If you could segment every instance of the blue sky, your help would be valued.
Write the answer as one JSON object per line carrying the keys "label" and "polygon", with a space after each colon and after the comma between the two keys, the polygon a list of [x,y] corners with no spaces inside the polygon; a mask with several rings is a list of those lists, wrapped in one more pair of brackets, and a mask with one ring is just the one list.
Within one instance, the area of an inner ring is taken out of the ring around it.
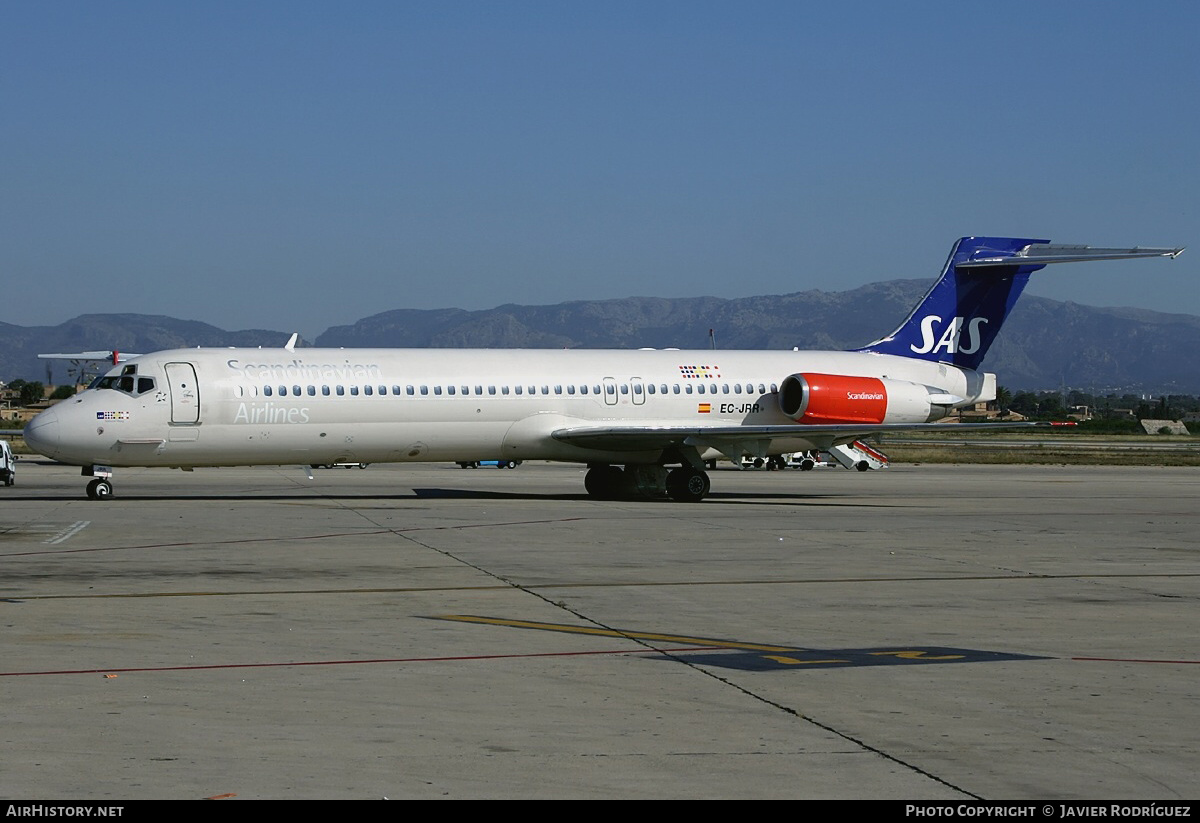
{"label": "blue sky", "polygon": [[[1096,245],[1194,245],[1197,241],[1200,4],[1181,2],[900,3],[700,2],[104,2],[63,0],[0,5],[0,254],[6,281],[0,322],[52,325],[89,311],[166,314],[234,329],[258,327],[316,333],[388,309],[540,304],[626,296],[749,295],[847,289],[880,279],[935,276],[954,238],[970,234],[1009,234]],[[1200,315],[1200,247],[1177,259],[1056,267],[1036,276],[1030,293],[1095,305],[1127,305]],[[880,318],[881,334],[902,318]]]}

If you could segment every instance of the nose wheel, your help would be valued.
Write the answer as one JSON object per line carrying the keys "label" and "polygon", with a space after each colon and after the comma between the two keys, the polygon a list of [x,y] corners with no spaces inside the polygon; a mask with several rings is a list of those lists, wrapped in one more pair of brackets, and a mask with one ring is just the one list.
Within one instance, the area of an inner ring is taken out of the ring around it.
{"label": "nose wheel", "polygon": [[89,482],[86,488],[88,498],[94,500],[106,500],[111,499],[113,492],[112,484],[106,479],[102,478],[97,478]]}

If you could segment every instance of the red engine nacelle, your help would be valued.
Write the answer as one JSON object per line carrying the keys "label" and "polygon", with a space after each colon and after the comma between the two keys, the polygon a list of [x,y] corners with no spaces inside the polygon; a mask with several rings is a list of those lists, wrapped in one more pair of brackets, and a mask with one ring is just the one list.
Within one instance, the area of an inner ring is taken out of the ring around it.
{"label": "red engine nacelle", "polygon": [[930,389],[919,384],[882,378],[806,373],[789,375],[780,385],[779,398],[781,411],[798,422],[811,424],[927,422],[945,417],[946,409],[930,403]]}

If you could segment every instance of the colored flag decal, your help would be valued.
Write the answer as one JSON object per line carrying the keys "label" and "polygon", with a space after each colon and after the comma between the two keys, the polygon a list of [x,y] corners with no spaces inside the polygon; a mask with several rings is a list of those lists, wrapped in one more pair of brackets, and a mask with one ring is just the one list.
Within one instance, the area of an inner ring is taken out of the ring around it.
{"label": "colored flag decal", "polygon": [[719,366],[711,365],[679,365],[680,375],[685,379],[698,379],[702,378],[715,379],[720,377],[720,370]]}
{"label": "colored flag decal", "polygon": [[707,403],[699,403],[698,406],[698,413],[702,413],[704,414],[711,413],[711,404]]}
{"label": "colored flag decal", "polygon": [[99,420],[128,420],[130,413],[127,411],[97,411],[95,417]]}

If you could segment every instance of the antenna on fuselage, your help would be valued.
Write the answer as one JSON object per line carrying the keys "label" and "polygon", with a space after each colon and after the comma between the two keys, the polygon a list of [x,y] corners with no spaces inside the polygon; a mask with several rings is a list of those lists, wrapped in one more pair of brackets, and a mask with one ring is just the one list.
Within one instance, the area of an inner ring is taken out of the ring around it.
{"label": "antenna on fuselage", "polygon": [[712,328],[709,329],[710,345],[711,349],[715,350],[717,348],[715,338],[715,330]]}

